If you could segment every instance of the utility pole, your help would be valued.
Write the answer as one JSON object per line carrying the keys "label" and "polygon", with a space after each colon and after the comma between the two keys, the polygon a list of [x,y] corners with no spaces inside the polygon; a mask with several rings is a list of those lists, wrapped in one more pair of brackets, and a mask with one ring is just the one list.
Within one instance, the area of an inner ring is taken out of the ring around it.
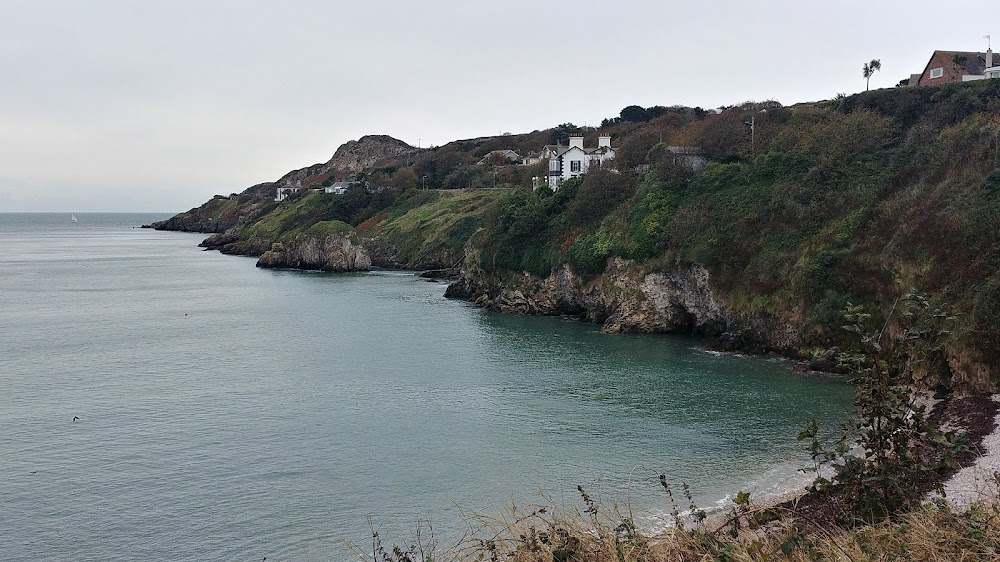
{"label": "utility pole", "polygon": [[744,123],[747,125],[749,125],[751,134],[752,147],[751,154],[753,157],[755,154],[755,116],[751,116],[751,120]]}

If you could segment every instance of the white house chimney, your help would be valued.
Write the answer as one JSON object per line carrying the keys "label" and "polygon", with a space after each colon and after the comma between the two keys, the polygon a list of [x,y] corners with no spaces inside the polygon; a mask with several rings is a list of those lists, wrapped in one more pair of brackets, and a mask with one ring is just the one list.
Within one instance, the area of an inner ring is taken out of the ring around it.
{"label": "white house chimney", "polygon": [[600,135],[598,141],[598,148],[606,147],[610,148],[611,144],[611,135]]}
{"label": "white house chimney", "polygon": [[990,68],[994,66],[994,55],[992,49],[988,48],[985,55],[985,67]]}
{"label": "white house chimney", "polygon": [[575,147],[583,149],[583,144],[584,140],[582,135],[571,135],[569,138],[569,147],[571,148]]}

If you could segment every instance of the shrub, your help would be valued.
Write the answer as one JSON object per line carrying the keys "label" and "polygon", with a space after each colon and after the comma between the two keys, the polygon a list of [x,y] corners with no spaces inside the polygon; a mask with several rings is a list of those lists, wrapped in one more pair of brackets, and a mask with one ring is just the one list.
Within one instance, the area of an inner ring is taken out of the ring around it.
{"label": "shrub", "polygon": [[678,198],[675,193],[656,181],[643,187],[638,201],[629,214],[629,221],[630,255],[635,258],[642,259],[658,255],[664,251],[669,240],[669,226],[677,209]]}
{"label": "shrub", "polygon": [[621,245],[613,236],[605,232],[599,232],[594,234],[577,239],[572,246],[567,254],[567,260],[572,266],[575,272],[584,276],[592,276],[602,273],[606,266],[608,258],[614,255],[623,253]]}
{"label": "shrub", "polygon": [[595,223],[614,210],[631,196],[634,191],[634,176],[616,173],[606,170],[593,170],[584,175],[578,191],[573,200],[567,207],[568,217],[574,225],[585,225]]}
{"label": "shrub", "polygon": [[[833,449],[828,449],[818,441],[818,426],[813,420],[799,436],[799,440],[809,440],[811,453],[818,469],[829,462],[835,471],[833,481],[819,475],[813,484],[814,492],[840,491],[851,504],[852,512],[845,518],[851,522],[871,523],[905,511],[919,504],[927,490],[923,487],[942,468],[955,466],[955,455],[962,446],[962,440],[954,432],[944,433],[929,419],[925,408],[908,387],[901,385],[900,373],[912,373],[920,362],[937,360],[953,317],[941,308],[935,306],[924,296],[912,292],[903,297],[898,318],[899,330],[894,342],[885,342],[886,329],[871,326],[871,316],[860,306],[848,304],[844,316],[848,323],[845,328],[860,338],[861,352],[844,357],[844,362],[857,377],[859,383],[855,401],[855,419]],[[894,355],[890,350],[890,343],[897,350]]]}

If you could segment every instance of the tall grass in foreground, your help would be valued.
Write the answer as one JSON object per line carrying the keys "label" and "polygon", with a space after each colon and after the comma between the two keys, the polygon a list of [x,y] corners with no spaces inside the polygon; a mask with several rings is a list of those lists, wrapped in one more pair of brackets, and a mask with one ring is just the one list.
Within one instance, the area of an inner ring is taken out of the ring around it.
{"label": "tall grass in foreground", "polygon": [[828,522],[817,522],[789,507],[754,508],[746,497],[739,499],[730,517],[707,522],[676,516],[674,525],[652,532],[638,532],[629,513],[621,513],[617,507],[605,509],[583,494],[583,509],[533,508],[529,513],[513,509],[499,517],[469,516],[470,536],[451,548],[440,548],[427,525],[418,530],[409,546],[384,549],[378,531],[373,531],[373,549],[367,552],[354,548],[361,559],[373,562],[502,562],[653,562],[834,561],[840,562],[903,561],[1000,561],[1000,472],[993,475],[994,488],[965,510],[957,511],[944,500],[931,501],[902,516],[855,528],[844,528]]}

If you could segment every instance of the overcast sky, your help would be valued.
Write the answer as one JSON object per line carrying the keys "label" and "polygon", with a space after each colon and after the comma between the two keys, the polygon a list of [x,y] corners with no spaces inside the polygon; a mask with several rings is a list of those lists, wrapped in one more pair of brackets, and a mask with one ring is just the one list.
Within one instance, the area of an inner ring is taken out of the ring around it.
{"label": "overcast sky", "polygon": [[863,90],[862,63],[879,57],[883,70],[872,79],[872,87],[888,87],[923,68],[934,49],[985,51],[987,33],[1000,38],[1000,3],[988,0],[811,2],[804,0],[591,1],[361,0],[0,0],[0,211],[183,211],[219,193],[227,194],[329,158],[341,143],[372,133],[387,134],[424,147],[463,138],[547,128],[565,122],[595,125],[630,104],[715,107],[750,100],[776,99],[787,105]]}

